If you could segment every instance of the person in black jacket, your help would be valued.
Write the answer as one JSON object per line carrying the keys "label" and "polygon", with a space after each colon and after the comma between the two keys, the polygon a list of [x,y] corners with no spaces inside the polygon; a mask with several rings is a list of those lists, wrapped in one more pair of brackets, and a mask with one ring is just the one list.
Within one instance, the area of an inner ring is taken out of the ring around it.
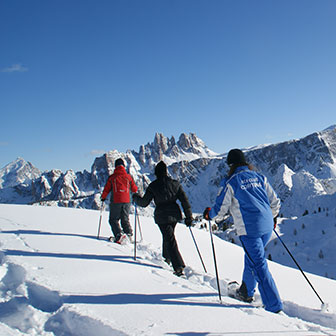
{"label": "person in black jacket", "polygon": [[142,198],[139,194],[133,194],[133,199],[136,204],[142,207],[146,207],[154,199],[155,206],[154,217],[155,222],[159,227],[162,234],[163,242],[162,253],[163,257],[168,264],[171,262],[174,269],[174,274],[178,276],[182,276],[185,265],[183,259],[179,251],[174,232],[177,222],[182,219],[182,215],[180,207],[176,202],[178,200],[180,201],[186,217],[185,222],[186,226],[191,226],[193,221],[191,207],[187,197],[180,183],[168,176],[166,164],[161,160],[155,167],[155,174],[157,179],[150,184],[146,190],[145,194]]}

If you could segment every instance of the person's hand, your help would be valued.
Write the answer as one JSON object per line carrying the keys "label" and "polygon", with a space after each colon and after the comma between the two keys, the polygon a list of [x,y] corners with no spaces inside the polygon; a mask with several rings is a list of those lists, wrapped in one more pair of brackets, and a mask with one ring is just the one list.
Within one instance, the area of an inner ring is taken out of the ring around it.
{"label": "person's hand", "polygon": [[193,226],[193,218],[192,217],[190,218],[186,218],[185,221],[186,226],[189,227]]}
{"label": "person's hand", "polygon": [[204,219],[209,220],[210,220],[209,213],[211,209],[212,208],[208,207],[204,210],[203,215]]}
{"label": "person's hand", "polygon": [[132,200],[134,205],[137,205],[138,201],[141,197],[142,196],[138,193],[134,193],[132,196]]}
{"label": "person's hand", "polygon": [[102,197],[101,196],[101,200],[103,203],[106,199]]}
{"label": "person's hand", "polygon": [[274,229],[276,229],[277,223],[277,217],[274,217],[273,219],[274,225]]}

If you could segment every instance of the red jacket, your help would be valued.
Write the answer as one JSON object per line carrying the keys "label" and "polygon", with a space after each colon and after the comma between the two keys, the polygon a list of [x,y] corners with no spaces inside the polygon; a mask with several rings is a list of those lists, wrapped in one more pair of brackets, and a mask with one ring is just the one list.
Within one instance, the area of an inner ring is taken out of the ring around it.
{"label": "red jacket", "polygon": [[130,203],[130,192],[136,193],[138,189],[133,179],[126,171],[124,166],[121,165],[116,167],[113,174],[109,177],[107,182],[104,188],[101,198],[105,200],[112,189],[111,202],[116,203]]}

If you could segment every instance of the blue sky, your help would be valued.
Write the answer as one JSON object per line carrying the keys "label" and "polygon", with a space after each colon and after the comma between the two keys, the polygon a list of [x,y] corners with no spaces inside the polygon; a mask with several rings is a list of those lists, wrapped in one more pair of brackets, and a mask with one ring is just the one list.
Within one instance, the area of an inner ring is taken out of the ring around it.
{"label": "blue sky", "polygon": [[152,142],[156,131],[177,139],[182,132],[195,133],[213,150],[220,153],[236,147],[241,148],[266,143],[274,143],[302,137],[336,123],[336,0],[77,0],[0,0],[0,100],[1,122],[0,145],[0,168],[20,156],[42,170],[59,169],[90,170],[94,158],[109,150],[116,149],[123,152],[129,149],[138,150],[140,145]]}

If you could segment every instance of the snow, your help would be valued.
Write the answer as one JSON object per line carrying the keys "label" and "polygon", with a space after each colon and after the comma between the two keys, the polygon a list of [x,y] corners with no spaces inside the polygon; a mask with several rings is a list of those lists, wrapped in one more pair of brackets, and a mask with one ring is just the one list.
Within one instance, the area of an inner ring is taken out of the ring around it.
{"label": "snow", "polygon": [[[227,283],[232,280],[240,281],[243,264],[243,252],[241,248],[214,236],[222,299],[222,305],[219,301],[209,232],[195,228],[192,229],[208,273],[204,271],[188,228],[180,223],[177,227],[176,234],[180,250],[186,264],[186,279],[174,276],[170,267],[163,262],[161,256],[161,235],[151,217],[140,217],[142,240],[137,243],[136,260],[134,260],[134,244],[123,246],[108,242],[105,238],[110,235],[107,212],[103,212],[101,239],[96,239],[100,211],[64,208],[18,205],[0,205],[1,248],[0,257],[0,335],[112,336],[117,335],[187,335],[336,335],[336,281],[306,273],[321,297],[329,306],[328,311],[321,311],[321,303],[300,272],[295,269],[268,262],[284,303],[284,312],[279,314],[268,313],[262,308],[258,292],[255,304],[251,305],[227,297]],[[130,220],[134,225],[134,217],[130,214]]]}
{"label": "snow", "polygon": [[15,160],[4,167],[0,169],[0,188],[16,186],[16,185],[21,183],[24,184],[29,184],[32,179],[37,178],[41,175],[41,172],[30,163],[25,161],[24,159],[19,157]]}
{"label": "snow", "polygon": [[[335,242],[333,238],[336,234],[336,226],[335,222],[336,214],[336,209],[331,209],[320,208],[320,213],[318,210],[314,213],[308,214],[295,219],[279,219],[278,230],[289,250],[293,252],[297,261],[303,269],[309,272],[334,279],[336,278],[335,259]],[[282,264],[295,267],[291,259],[284,250],[281,244],[276,238],[268,243],[266,255],[271,255],[272,260]]]}

